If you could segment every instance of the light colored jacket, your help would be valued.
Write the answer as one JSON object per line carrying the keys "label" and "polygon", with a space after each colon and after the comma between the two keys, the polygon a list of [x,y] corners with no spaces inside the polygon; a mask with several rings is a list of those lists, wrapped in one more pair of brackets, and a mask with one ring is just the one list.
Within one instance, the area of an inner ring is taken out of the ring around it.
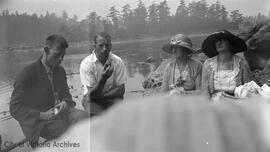
{"label": "light colored jacket", "polygon": [[[203,66],[202,73],[202,92],[207,95],[211,97],[212,94],[215,93],[216,90],[214,88],[214,70],[211,65],[212,62],[217,62],[216,57],[217,59],[216,55],[215,57],[208,59],[205,61]],[[252,75],[248,65],[245,60],[240,57],[236,55],[233,56],[240,59],[239,66],[240,70],[238,74],[236,76],[236,86],[239,86],[251,81],[252,78],[251,77]]]}
{"label": "light colored jacket", "polygon": [[[189,58],[188,61],[188,73],[187,80],[184,81],[183,88],[187,91],[196,90],[200,90],[201,88],[201,81],[202,65],[200,62],[191,58]],[[174,70],[174,65],[176,64],[176,60],[172,58],[171,62],[168,63],[164,71],[163,80],[161,88],[163,92],[165,92],[169,90],[170,83],[171,84],[173,84]],[[179,78],[174,78],[177,79]]]}

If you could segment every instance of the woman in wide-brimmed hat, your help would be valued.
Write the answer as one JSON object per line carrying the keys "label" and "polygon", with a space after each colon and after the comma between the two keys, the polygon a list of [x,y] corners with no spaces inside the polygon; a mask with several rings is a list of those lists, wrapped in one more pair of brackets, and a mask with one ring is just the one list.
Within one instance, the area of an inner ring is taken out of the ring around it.
{"label": "woman in wide-brimmed hat", "polygon": [[206,60],[203,66],[202,77],[202,90],[206,93],[211,97],[215,97],[222,94],[225,95],[229,95],[234,96],[234,91],[236,87],[250,81],[251,79],[251,73],[247,64],[243,59],[235,54],[239,52],[243,52],[247,50],[247,48],[244,41],[238,37],[229,32],[225,30],[221,30],[212,34],[205,39],[202,45],[202,49],[205,54],[210,58]]}
{"label": "woman in wide-brimmed hat", "polygon": [[176,34],[178,35],[173,36],[168,44],[164,45],[162,49],[166,52],[172,54],[173,56],[172,60],[168,63],[164,71],[163,80],[161,89],[164,93],[176,87],[182,89],[183,91],[200,90],[201,86],[201,78],[202,64],[198,61],[195,60],[190,57],[191,54],[195,52],[192,48],[192,42],[187,36],[180,34]]}

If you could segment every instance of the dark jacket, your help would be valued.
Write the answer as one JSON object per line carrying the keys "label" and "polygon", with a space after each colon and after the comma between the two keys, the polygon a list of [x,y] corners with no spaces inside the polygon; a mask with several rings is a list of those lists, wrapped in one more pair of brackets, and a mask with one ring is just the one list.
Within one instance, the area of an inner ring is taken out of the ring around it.
{"label": "dark jacket", "polygon": [[[37,141],[39,137],[41,131],[46,123],[46,120],[40,120],[40,112],[44,112],[55,106],[55,102],[51,85],[47,74],[45,68],[42,63],[40,57],[37,61],[24,68],[17,76],[14,85],[14,89],[11,96],[10,107],[10,112],[13,117],[18,121],[22,129],[24,134],[28,140],[33,141]],[[73,101],[67,84],[66,75],[64,68],[60,66],[54,68],[53,73],[54,84],[56,92],[58,92],[60,100],[65,100],[71,106],[75,106],[75,102]]]}

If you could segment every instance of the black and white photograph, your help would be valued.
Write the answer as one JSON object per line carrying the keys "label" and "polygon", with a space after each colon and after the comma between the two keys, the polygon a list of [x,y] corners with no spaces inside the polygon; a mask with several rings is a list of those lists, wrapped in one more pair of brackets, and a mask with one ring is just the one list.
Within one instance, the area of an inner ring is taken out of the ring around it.
{"label": "black and white photograph", "polygon": [[270,151],[270,0],[0,0],[0,152],[265,152]]}

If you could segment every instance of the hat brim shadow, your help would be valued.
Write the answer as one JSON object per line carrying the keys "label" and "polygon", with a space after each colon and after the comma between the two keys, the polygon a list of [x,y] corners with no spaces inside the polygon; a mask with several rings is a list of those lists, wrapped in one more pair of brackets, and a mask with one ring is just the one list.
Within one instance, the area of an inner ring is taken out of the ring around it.
{"label": "hat brim shadow", "polygon": [[194,49],[179,45],[170,44],[167,44],[163,45],[162,49],[163,51],[168,53],[171,54],[172,54],[172,48],[173,46],[182,47],[186,49],[188,54],[196,53],[195,52],[195,50]]}

